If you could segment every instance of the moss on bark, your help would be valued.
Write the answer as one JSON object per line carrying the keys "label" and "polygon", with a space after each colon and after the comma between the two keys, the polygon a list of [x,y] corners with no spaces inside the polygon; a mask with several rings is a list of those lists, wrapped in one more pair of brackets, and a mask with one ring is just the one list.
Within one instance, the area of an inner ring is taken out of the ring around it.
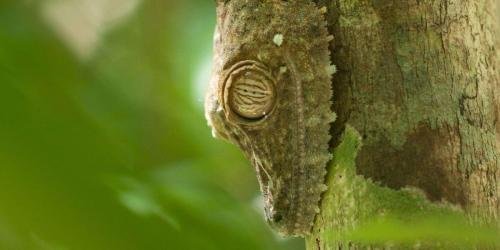
{"label": "moss on bark", "polygon": [[445,202],[436,203],[428,200],[422,192],[415,188],[408,188],[396,190],[381,186],[356,174],[356,158],[361,146],[361,138],[359,134],[354,128],[347,126],[339,144],[335,149],[327,180],[329,188],[324,195],[321,206],[321,212],[316,219],[313,234],[306,239],[308,249],[347,249],[386,248],[397,249],[424,248],[468,249],[474,245],[489,247],[500,246],[500,242],[497,236],[499,232],[494,228],[490,228],[469,224],[463,211],[456,206]]}
{"label": "moss on bark", "polygon": [[500,178],[500,74],[498,68],[498,23],[495,16],[498,3],[494,0],[446,0],[442,1],[424,0],[397,1],[393,0],[317,0],[318,5],[328,7],[327,18],[335,40],[331,47],[332,60],[339,70],[333,79],[334,97],[334,110],[339,116],[331,134],[340,135],[345,124],[349,124],[361,134],[364,145],[357,157],[357,173],[394,189],[412,186],[422,189],[428,198],[434,201],[445,200],[463,207],[470,216],[486,223],[497,220],[500,208],[498,182]]}

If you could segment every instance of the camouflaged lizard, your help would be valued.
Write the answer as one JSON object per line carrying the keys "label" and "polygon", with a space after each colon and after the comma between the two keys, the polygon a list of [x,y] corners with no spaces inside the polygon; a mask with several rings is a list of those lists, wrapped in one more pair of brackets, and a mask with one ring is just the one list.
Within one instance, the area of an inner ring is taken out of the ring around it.
{"label": "camouflaged lizard", "polygon": [[322,194],[326,189],[324,182],[327,164],[330,160],[329,145],[331,137],[329,131],[335,116],[331,109],[332,90],[331,85],[331,78],[335,68],[330,61],[329,43],[333,38],[328,32],[324,16],[326,8],[321,8],[311,1],[301,0],[218,0],[217,5],[217,24],[214,39],[214,56],[212,77],[205,104],[207,119],[215,137],[226,139],[240,148],[255,168],[265,203],[266,220],[283,235],[305,235],[310,232],[315,216],[319,211],[318,205]]}

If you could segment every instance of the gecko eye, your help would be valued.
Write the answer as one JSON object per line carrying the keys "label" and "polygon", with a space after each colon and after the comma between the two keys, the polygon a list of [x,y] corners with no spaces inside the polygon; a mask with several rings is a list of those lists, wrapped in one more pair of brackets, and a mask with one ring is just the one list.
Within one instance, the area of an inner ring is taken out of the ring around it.
{"label": "gecko eye", "polygon": [[257,121],[262,119],[271,113],[276,103],[276,98],[275,81],[268,69],[261,63],[254,61],[241,61],[233,66],[225,79],[223,91],[223,97],[225,109],[230,111],[238,116],[239,120],[250,121]]}

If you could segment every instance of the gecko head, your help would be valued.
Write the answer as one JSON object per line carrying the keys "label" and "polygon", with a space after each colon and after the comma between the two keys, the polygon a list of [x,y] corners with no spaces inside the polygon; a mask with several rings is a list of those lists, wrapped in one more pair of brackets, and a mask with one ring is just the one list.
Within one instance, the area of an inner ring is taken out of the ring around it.
{"label": "gecko head", "polygon": [[241,60],[222,69],[223,73],[212,75],[213,85],[218,87],[208,94],[206,101],[206,115],[214,136],[229,141],[239,147],[255,168],[263,196],[265,216],[269,224],[284,234],[288,235],[294,233],[286,230],[295,224],[291,198],[290,194],[294,192],[291,187],[298,184],[292,183],[293,168],[300,166],[300,157],[293,153],[296,149],[297,143],[294,134],[298,128],[291,120],[295,119],[293,107],[285,100],[289,92],[281,88],[286,81],[286,76],[278,70],[274,70],[261,62],[253,60]]}
{"label": "gecko head", "polygon": [[255,168],[264,200],[265,219],[278,231],[285,235],[303,235],[309,232],[316,213],[323,186],[326,165],[330,158],[328,147],[330,137],[329,130],[333,115],[331,111],[331,79],[327,32],[323,17],[315,4],[304,1],[273,1],[250,0],[246,1],[219,1],[217,9],[217,24],[214,39],[214,56],[212,74],[205,102],[205,114],[214,136],[230,142],[238,146]]}

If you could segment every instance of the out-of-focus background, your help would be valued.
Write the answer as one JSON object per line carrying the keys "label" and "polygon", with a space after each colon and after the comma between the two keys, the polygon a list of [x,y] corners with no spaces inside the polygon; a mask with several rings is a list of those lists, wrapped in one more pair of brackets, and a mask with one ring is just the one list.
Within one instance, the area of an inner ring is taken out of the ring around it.
{"label": "out-of-focus background", "polygon": [[1,0],[0,5],[0,249],[67,249],[140,250],[162,249],[303,249],[302,240],[283,240],[266,226],[261,212],[257,182],[252,168],[235,147],[212,138],[203,115],[203,93],[209,77],[215,12],[214,1],[186,0]]}

